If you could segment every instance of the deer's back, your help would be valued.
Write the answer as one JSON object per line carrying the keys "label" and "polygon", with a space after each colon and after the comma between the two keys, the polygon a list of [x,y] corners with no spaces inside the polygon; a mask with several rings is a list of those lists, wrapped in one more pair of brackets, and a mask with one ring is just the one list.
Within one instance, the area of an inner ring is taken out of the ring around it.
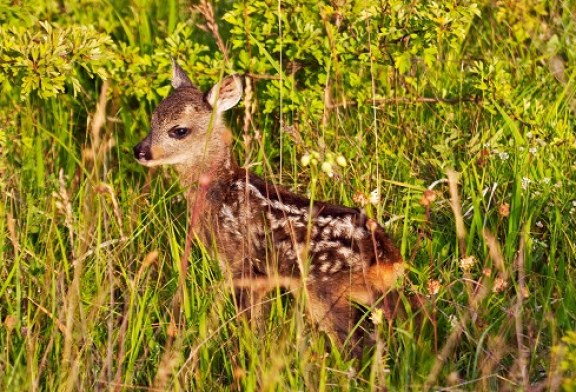
{"label": "deer's back", "polygon": [[239,170],[229,181],[215,184],[209,193],[209,201],[212,205],[209,229],[211,233],[209,241],[217,246],[219,255],[224,258],[233,274],[249,273],[267,275],[277,273],[281,276],[300,277],[304,272],[308,280],[326,281],[343,272],[360,273],[377,264],[391,264],[401,261],[401,256],[381,227],[357,209],[338,206],[323,202],[315,202],[311,205],[310,200],[265,181],[254,174]]}

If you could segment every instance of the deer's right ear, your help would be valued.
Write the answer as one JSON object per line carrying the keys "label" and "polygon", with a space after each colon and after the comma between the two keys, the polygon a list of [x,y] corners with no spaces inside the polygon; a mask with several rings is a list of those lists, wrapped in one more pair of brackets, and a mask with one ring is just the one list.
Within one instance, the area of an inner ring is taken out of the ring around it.
{"label": "deer's right ear", "polygon": [[210,89],[206,95],[206,99],[213,109],[214,107],[218,113],[223,112],[235,106],[241,99],[243,91],[241,77],[235,74],[225,78]]}
{"label": "deer's right ear", "polygon": [[174,58],[172,58],[172,63],[173,75],[171,85],[176,89],[184,87],[194,87],[191,81],[185,72],[178,64]]}

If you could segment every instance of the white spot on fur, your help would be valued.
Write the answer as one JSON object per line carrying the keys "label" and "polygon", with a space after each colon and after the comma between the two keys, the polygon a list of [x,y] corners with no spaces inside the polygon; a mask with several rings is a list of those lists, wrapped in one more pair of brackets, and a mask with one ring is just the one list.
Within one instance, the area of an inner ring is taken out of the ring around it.
{"label": "white spot on fur", "polygon": [[232,221],[235,221],[235,218],[231,208],[229,205],[223,204],[219,214],[221,218]]}
{"label": "white spot on fur", "polygon": [[235,217],[231,207],[224,204],[221,208],[218,214],[222,222],[224,229],[238,237],[242,237],[240,232],[237,218]]}
{"label": "white spot on fur", "polygon": [[339,261],[335,261],[331,269],[330,268],[330,273],[334,274],[341,270],[342,266],[342,263]]}
{"label": "white spot on fur", "polygon": [[353,255],[345,259],[347,264],[351,267],[354,268],[354,267],[359,265],[362,266],[363,264],[361,258],[356,254]]}
{"label": "white spot on fur", "polygon": [[325,251],[342,247],[341,243],[337,241],[332,241],[322,240],[324,241],[312,242],[311,245],[311,250],[315,253],[325,252]]}
{"label": "white spot on fur", "polygon": [[[260,200],[260,205],[265,206],[291,214],[295,214],[299,215],[306,216],[307,212],[307,208],[299,208],[293,205],[283,203],[277,200],[272,200],[262,195],[260,191],[252,184],[248,183],[247,185],[250,195]],[[245,182],[238,182],[243,185],[241,185],[241,189],[244,189],[244,186],[246,186]]]}
{"label": "white spot on fur", "polygon": [[337,249],[338,256],[339,255],[346,259],[351,258],[353,254],[354,253],[352,249],[347,247],[342,246]]}

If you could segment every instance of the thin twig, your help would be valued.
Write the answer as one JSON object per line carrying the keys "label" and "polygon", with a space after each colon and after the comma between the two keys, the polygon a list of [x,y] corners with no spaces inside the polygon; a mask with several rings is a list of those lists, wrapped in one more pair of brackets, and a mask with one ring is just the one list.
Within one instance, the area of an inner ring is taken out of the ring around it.
{"label": "thin twig", "polygon": [[430,97],[417,97],[413,98],[407,97],[378,98],[363,102],[353,101],[343,101],[331,104],[327,109],[331,109],[339,107],[358,106],[361,104],[367,104],[377,106],[383,106],[387,104],[420,104],[424,103],[437,104],[457,104],[466,102],[470,102],[480,104],[482,101],[481,97],[471,96],[469,97],[446,98]]}
{"label": "thin twig", "polygon": [[247,73],[246,76],[248,76],[252,79],[259,80],[279,80],[283,79],[281,77],[277,75],[263,74]]}
{"label": "thin twig", "polygon": [[68,337],[70,334],[69,330],[64,323],[59,320],[57,316],[56,316],[51,312],[43,306],[35,302],[32,298],[28,297],[27,299],[32,303],[41,311],[47,315],[55,324],[62,334]]}

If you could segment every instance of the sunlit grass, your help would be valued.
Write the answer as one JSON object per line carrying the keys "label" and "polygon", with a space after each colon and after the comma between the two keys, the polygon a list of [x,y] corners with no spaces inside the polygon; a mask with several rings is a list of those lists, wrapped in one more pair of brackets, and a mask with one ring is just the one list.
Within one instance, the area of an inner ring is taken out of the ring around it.
{"label": "sunlit grass", "polygon": [[[17,92],[0,97],[0,273],[0,390],[232,390],[375,390],[386,385],[391,390],[436,387],[473,390],[524,389],[529,385],[557,390],[560,375],[558,351],[553,349],[575,325],[576,289],[573,279],[576,248],[576,194],[573,96],[576,78],[570,61],[563,86],[549,73],[538,80],[518,74],[509,94],[525,107],[525,113],[514,113],[489,95],[465,102],[389,102],[376,108],[351,106],[330,110],[324,125],[302,122],[297,130],[303,141],[287,131],[278,132],[274,115],[259,115],[249,144],[242,133],[243,107],[233,113],[236,157],[253,165],[253,170],[300,193],[352,206],[365,199],[367,213],[384,224],[409,264],[405,301],[416,292],[423,300],[423,307],[395,322],[375,325],[375,343],[361,361],[351,359],[308,320],[305,295],[276,292],[267,297],[262,322],[253,327],[236,315],[229,288],[213,259],[203,249],[193,248],[187,272],[181,269],[188,223],[185,195],[171,170],[148,171],[133,161],[131,148],[146,134],[154,102],[138,102],[113,94],[100,96],[101,81],[86,81],[84,95],[69,100],[31,98],[21,102]],[[108,4],[99,23],[114,37],[146,51],[153,50],[156,37],[173,29],[178,19],[179,2],[140,1],[125,9]],[[476,44],[494,51],[504,58],[527,59],[535,48],[499,47],[496,34],[484,25]],[[446,66],[446,75],[418,75],[435,78],[436,86],[463,84],[457,66]],[[345,157],[347,166],[335,166],[332,178],[321,168],[324,150]],[[108,104],[102,126],[94,128],[99,97]],[[302,165],[302,155],[320,151],[317,164]],[[448,171],[455,170],[458,184],[450,193]],[[459,240],[456,222],[460,213],[465,227]],[[377,189],[380,199],[370,204],[370,194]],[[78,21],[99,19],[77,14]],[[137,26],[126,22],[127,18],[138,18]]]}

